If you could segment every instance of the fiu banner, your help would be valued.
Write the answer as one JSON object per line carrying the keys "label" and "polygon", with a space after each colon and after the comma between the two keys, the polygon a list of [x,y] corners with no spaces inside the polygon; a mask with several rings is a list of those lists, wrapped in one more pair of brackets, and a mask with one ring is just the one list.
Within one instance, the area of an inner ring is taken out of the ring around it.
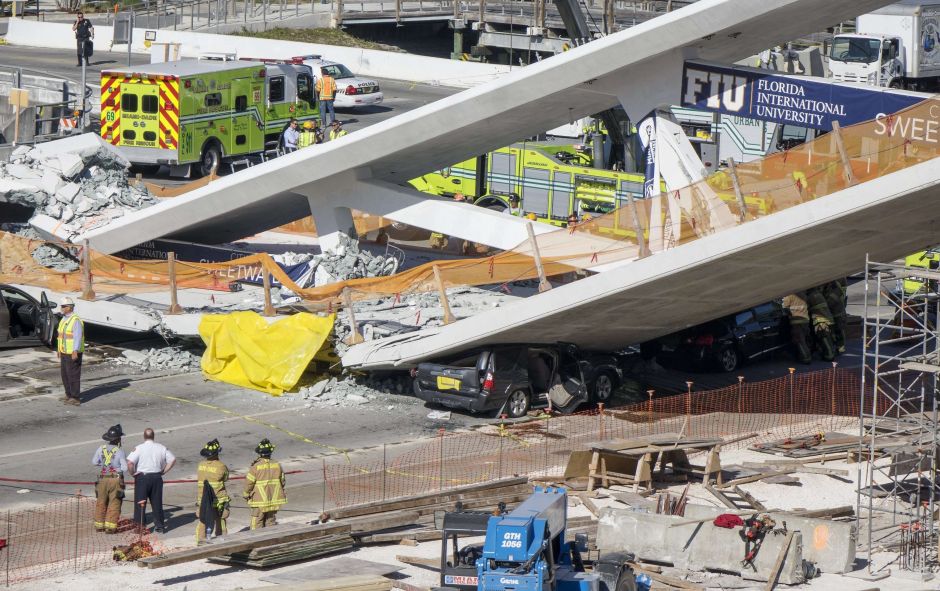
{"label": "fiu banner", "polygon": [[818,78],[783,75],[766,70],[735,66],[731,67],[695,62],[685,62],[682,86],[682,106],[765,121],[795,125],[829,131],[834,120],[844,126],[874,119],[880,115],[891,114],[928,99],[926,95],[875,87],[841,84]]}

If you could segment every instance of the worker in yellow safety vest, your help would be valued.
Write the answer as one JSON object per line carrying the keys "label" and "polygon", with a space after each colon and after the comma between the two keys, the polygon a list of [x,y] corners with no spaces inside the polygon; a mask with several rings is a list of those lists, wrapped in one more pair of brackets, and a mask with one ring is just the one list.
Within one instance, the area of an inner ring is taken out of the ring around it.
{"label": "worker in yellow safety vest", "polygon": [[297,143],[298,150],[315,144],[322,143],[322,133],[318,128],[318,122],[309,120],[304,122]]}
{"label": "worker in yellow safety vest", "polygon": [[57,332],[57,355],[60,361],[60,371],[65,391],[63,402],[76,406],[80,406],[80,385],[82,360],[85,343],[84,338],[83,322],[74,311],[75,301],[69,297],[64,297],[60,303],[61,310],[63,315],[58,325]]}
{"label": "worker in yellow safety vest", "polygon": [[258,445],[255,450],[259,457],[253,463],[246,477],[246,483],[243,496],[251,509],[250,530],[268,526],[276,525],[276,514],[280,507],[287,502],[285,491],[285,477],[280,464],[270,459],[276,446],[265,437]]}
{"label": "worker in yellow safety vest", "polygon": [[228,467],[218,459],[223,448],[217,439],[213,439],[204,446],[200,453],[206,459],[200,462],[197,469],[197,477],[196,516],[198,520],[196,534],[197,544],[206,540],[208,533],[216,535],[223,535],[227,533],[227,519],[230,513],[229,508],[230,498],[226,490],[226,482],[229,476]]}
{"label": "worker in yellow safety vest", "polygon": [[329,134],[329,140],[332,141],[341,137],[348,135],[348,132],[342,128],[342,124],[339,120],[334,120],[332,124],[332,128]]}
{"label": "worker in yellow safety vest", "polygon": [[315,88],[320,100],[320,108],[321,123],[324,128],[327,126],[326,118],[327,113],[329,113],[331,124],[335,119],[334,102],[336,91],[336,81],[329,73],[324,70],[322,74],[316,81]]}

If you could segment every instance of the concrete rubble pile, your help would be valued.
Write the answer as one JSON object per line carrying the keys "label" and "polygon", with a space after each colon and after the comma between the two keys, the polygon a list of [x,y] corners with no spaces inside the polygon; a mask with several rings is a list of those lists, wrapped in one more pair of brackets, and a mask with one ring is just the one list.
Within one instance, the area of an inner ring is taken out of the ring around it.
{"label": "concrete rubble pile", "polygon": [[[33,250],[32,257],[39,265],[57,272],[70,272],[77,271],[80,267],[79,261],[74,251],[78,248],[69,248],[56,245],[44,244]],[[33,240],[41,241],[45,239],[32,227],[19,224],[1,224],[0,230],[17,234],[19,236]]]}
{"label": "concrete rubble pile", "polygon": [[[398,298],[391,296],[367,302],[358,302],[354,304],[354,311],[360,332],[366,341],[443,325],[444,313],[438,293],[424,293],[403,295]],[[485,311],[505,305],[520,298],[498,291],[493,291],[472,287],[459,287],[447,289],[448,303],[454,316],[458,319],[469,317]],[[334,327],[336,352],[341,355],[349,348],[343,343],[351,334],[352,330],[347,312],[340,311],[337,315],[336,323]]]}
{"label": "concrete rubble pile", "polygon": [[45,238],[70,241],[83,232],[105,225],[129,212],[147,207],[158,202],[143,185],[129,185],[127,178],[128,162],[110,145],[94,134],[83,134],[42,144],[36,147],[20,146],[13,151],[8,162],[0,162],[0,201],[31,207],[35,212],[29,223]]}
{"label": "concrete rubble pile", "polygon": [[341,378],[331,377],[320,381],[310,386],[305,386],[298,391],[300,395],[314,404],[326,406],[353,406],[376,401],[386,402],[391,401],[390,395],[399,395],[410,394],[412,389],[410,377],[403,375],[385,377],[364,377],[346,376]]}
{"label": "concrete rubble pile", "polygon": [[180,347],[166,347],[161,349],[153,348],[144,351],[124,350],[121,357],[111,359],[114,364],[132,367],[144,371],[160,371],[165,370],[188,371],[196,371],[200,369],[201,357]]}
{"label": "concrete rubble pile", "polygon": [[[400,261],[396,257],[384,255],[374,255],[368,251],[360,250],[357,240],[340,234],[340,242],[336,249],[317,255],[289,252],[272,256],[280,264],[289,267],[305,263],[309,264],[306,271],[294,277],[294,281],[302,288],[321,286],[339,281],[368,277],[390,276],[397,271]],[[290,295],[289,289],[282,288],[283,295]]]}

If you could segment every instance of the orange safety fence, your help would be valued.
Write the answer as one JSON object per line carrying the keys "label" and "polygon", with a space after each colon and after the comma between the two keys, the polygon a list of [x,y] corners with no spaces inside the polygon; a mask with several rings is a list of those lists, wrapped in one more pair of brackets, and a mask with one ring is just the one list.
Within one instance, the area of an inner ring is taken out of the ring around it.
{"label": "orange safety fence", "polygon": [[[156,554],[163,550],[155,535],[148,533],[138,534],[132,520],[125,518],[120,521],[117,534],[96,533],[94,526],[96,499],[79,494],[32,508],[0,511],[0,538],[6,542],[0,550],[0,581],[4,581],[7,587],[33,579],[77,573],[114,563],[113,548],[140,542],[139,547],[152,549]],[[125,512],[132,503],[124,503]]]}
{"label": "orange safety fence", "polygon": [[[682,435],[689,438],[720,438],[731,441],[746,435],[755,435],[723,446],[724,451],[789,437],[801,437],[829,431],[857,432],[861,397],[861,370],[835,368],[821,371],[791,375],[762,382],[745,382],[712,391],[695,392],[690,384],[688,393],[646,400],[614,409],[596,409],[569,416],[559,416],[468,433],[447,433],[443,430],[431,441],[376,462],[352,464],[335,462],[323,467],[332,505],[345,506],[431,492],[516,475],[526,475],[562,482],[571,451],[584,450],[593,442],[663,435]],[[889,398],[879,395],[879,408],[888,408]],[[870,389],[865,397],[866,407],[871,405]]]}
{"label": "orange safety fence", "polygon": [[[268,272],[312,306],[332,307],[340,304],[344,288],[354,300],[439,289],[434,272],[435,266],[444,286],[499,285],[538,277],[533,255],[537,246],[547,276],[570,281],[576,271],[613,263],[621,263],[670,248],[812,200],[937,157],[938,139],[931,114],[940,104],[934,97],[896,114],[843,128],[794,148],[751,162],[737,165],[737,191],[731,171],[721,170],[688,187],[647,199],[632,201],[625,195],[619,196],[621,208],[571,227],[550,232],[493,256],[426,263],[388,277],[354,279],[301,290],[268,255],[259,254],[223,263],[176,263],[177,286],[227,290],[231,282]],[[131,261],[94,252],[90,257],[95,292],[155,291],[153,286],[169,284],[167,261]],[[0,246],[14,248],[2,254],[0,280],[78,292],[81,273],[58,273],[40,266],[22,254],[39,245],[4,235]]]}

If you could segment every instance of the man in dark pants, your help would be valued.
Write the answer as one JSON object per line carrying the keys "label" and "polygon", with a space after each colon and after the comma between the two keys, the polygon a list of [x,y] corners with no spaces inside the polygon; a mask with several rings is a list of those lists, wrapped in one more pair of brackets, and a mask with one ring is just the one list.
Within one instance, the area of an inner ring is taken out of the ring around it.
{"label": "man in dark pants", "polygon": [[60,371],[65,393],[63,402],[76,406],[80,406],[80,388],[81,370],[84,345],[83,322],[74,311],[74,299],[64,296],[59,304],[63,315],[58,325],[57,332],[57,355],[60,361]]}
{"label": "man in dark pants", "polygon": [[84,17],[83,13],[79,12],[77,15],[77,19],[73,24],[72,29],[76,34],[77,48],[78,66],[81,67],[84,59],[85,66],[89,64],[88,59],[90,52],[87,51],[86,44],[94,38],[94,31],[92,23]]}
{"label": "man in dark pants", "polygon": [[163,476],[173,468],[176,458],[164,445],[154,442],[154,430],[148,427],[144,432],[144,442],[136,447],[127,457],[128,471],[135,475],[135,501],[134,520],[137,525],[142,528],[146,527],[145,512],[146,501],[150,501],[154,522],[154,532],[163,533],[167,532],[165,524],[162,504]]}

